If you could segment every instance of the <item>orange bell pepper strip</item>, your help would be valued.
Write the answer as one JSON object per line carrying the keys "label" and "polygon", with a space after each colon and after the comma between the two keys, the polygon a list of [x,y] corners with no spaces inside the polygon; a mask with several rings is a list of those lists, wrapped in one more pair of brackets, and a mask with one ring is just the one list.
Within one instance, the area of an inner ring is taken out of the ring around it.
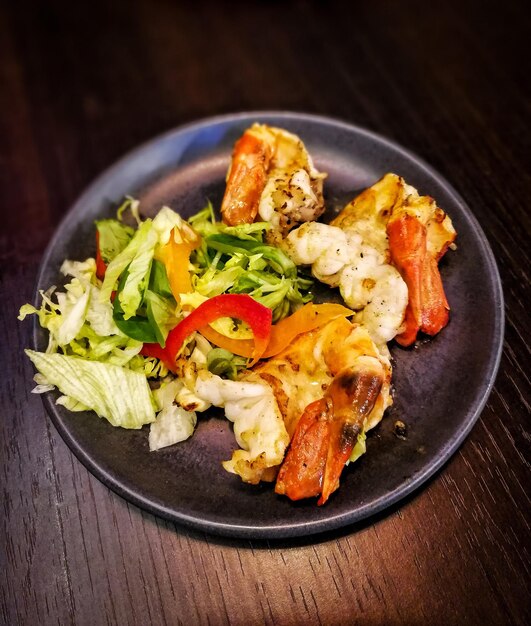
{"label": "orange bell pepper strip", "polygon": [[254,341],[251,341],[252,347],[250,354],[252,361],[250,365],[254,365],[263,354],[269,342],[271,330],[272,312],[269,308],[259,303],[250,296],[245,294],[221,294],[205,301],[168,333],[165,350],[172,362],[173,362],[188,336],[193,332],[200,330],[217,319],[223,317],[231,317],[243,320],[249,325],[253,333]]}
{"label": "orange bell pepper strip", "polygon": [[174,228],[167,243],[159,248],[156,254],[156,258],[164,264],[172,293],[176,301],[179,302],[179,294],[191,292],[192,287],[189,269],[190,256],[191,252],[199,246],[201,242],[200,236],[188,225],[183,224],[182,228]]}
{"label": "orange bell pepper strip", "polygon": [[[280,321],[272,327],[269,341],[265,350],[260,358],[268,358],[279,353],[287,347],[293,340],[298,335],[323,326],[329,321],[341,317],[347,317],[353,315],[353,311],[339,304],[329,303],[318,304],[308,303],[296,312]],[[228,350],[239,356],[248,357],[252,356],[254,344],[252,340],[228,338],[209,326],[205,326],[198,330],[207,340],[217,346]]]}

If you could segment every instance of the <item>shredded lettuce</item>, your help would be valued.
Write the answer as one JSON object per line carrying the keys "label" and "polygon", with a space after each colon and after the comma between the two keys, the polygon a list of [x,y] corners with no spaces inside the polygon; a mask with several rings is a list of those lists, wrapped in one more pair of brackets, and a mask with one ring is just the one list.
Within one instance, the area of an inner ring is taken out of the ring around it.
{"label": "shredded lettuce", "polygon": [[241,239],[248,239],[252,241],[263,241],[263,236],[266,231],[271,229],[271,224],[268,222],[254,222],[250,224],[244,224],[233,226],[228,226],[221,222],[216,221],[214,209],[212,203],[208,202],[206,207],[193,216],[188,219],[188,223],[192,225],[195,231],[199,233],[204,238],[213,235],[223,233],[231,234]]}
{"label": "shredded lettuce", "polygon": [[56,386],[68,399],[61,402],[69,407],[76,406],[72,402],[80,403],[86,408],[93,410],[101,417],[105,418],[114,426],[137,429],[155,420],[155,413],[150,389],[146,378],[143,374],[115,365],[88,360],[74,356],[41,353],[30,350],[24,350],[39,372],[45,377],[49,384]]}
{"label": "shredded lettuce", "polygon": [[[88,406],[83,403],[76,400],[70,396],[62,395],[56,400],[56,404],[64,406],[68,410],[72,412],[79,412],[91,410]],[[52,385],[52,389],[54,388]]]}
{"label": "shredded lettuce", "polygon": [[223,293],[244,293],[250,295],[259,302],[272,309],[274,323],[287,316],[313,297],[308,292],[314,281],[299,276],[296,265],[281,249],[263,242],[264,234],[270,226],[266,221],[229,227],[215,220],[211,204],[188,220],[197,232],[202,235],[201,246],[191,254],[194,267],[193,287],[195,291],[208,298]]}
{"label": "shredded lettuce", "polygon": [[207,366],[209,371],[213,374],[220,376],[224,376],[232,380],[236,380],[239,372],[243,370],[247,367],[247,359],[235,355],[231,352],[227,350],[219,348],[214,348],[207,353]]}
{"label": "shredded lettuce", "polygon": [[136,222],[137,226],[140,225],[141,221],[139,214],[139,201],[131,196],[126,196],[124,200],[120,206],[117,211],[117,219],[122,222],[124,213],[128,210],[130,210],[132,216]]}
{"label": "shredded lettuce", "polygon": [[[63,393],[56,402],[72,411],[92,410],[115,426],[138,428],[155,420],[155,404],[148,382],[149,378],[164,379],[169,373],[164,363],[155,358],[141,356],[143,342],[158,342],[164,346],[167,335],[180,319],[180,310],[172,294],[164,264],[154,259],[155,249],[169,240],[173,230],[191,228],[174,212],[165,207],[153,220],[139,221],[138,201],[128,198],[118,210],[118,219],[97,221],[100,254],[107,265],[103,283],[96,277],[96,261],[92,258],[82,262],[65,260],[60,271],[70,278],[61,291],[54,287],[41,293],[42,303],[36,307],[29,304],[20,307],[19,320],[36,313],[42,327],[49,331],[49,341],[46,353],[26,351],[37,369],[35,393],[44,393],[57,387]],[[165,433],[163,439],[181,440],[192,434],[195,424],[195,416],[176,406],[174,393],[171,402],[159,407],[161,419],[154,432]],[[135,230],[119,222],[123,213],[130,209],[139,226]],[[141,333],[138,328],[149,328],[149,333]]]}
{"label": "shredded lettuce", "polygon": [[121,331],[130,337],[143,342],[152,343],[157,342],[164,346],[168,331],[177,324],[176,307],[163,264],[154,259],[156,248],[168,242],[174,228],[180,229],[189,228],[179,215],[167,207],[163,207],[153,220],[148,219],[141,223],[136,232],[127,245],[108,265],[101,290],[101,298],[104,302],[111,297],[112,290],[116,291],[113,309],[114,320]]}
{"label": "shredded lettuce", "polygon": [[161,245],[167,244],[174,229],[175,229],[179,232],[188,231],[189,238],[191,239],[195,238],[195,233],[186,221],[182,219],[180,215],[167,206],[163,206],[153,220],[153,228],[157,235],[158,241]]}
{"label": "shredded lettuce", "polygon": [[107,264],[111,262],[116,256],[124,250],[134,235],[134,229],[122,223],[116,219],[103,219],[95,222],[96,227],[99,239],[99,248],[103,261]]}
{"label": "shredded lettuce", "polygon": [[[127,278],[120,291],[117,296],[120,302],[126,320],[134,316],[139,308],[143,300],[145,291],[147,289],[153,256],[157,242],[156,233],[152,230],[145,229],[146,235],[140,244],[136,253],[127,267]],[[138,232],[142,229],[142,225]]]}
{"label": "shredded lettuce", "polygon": [[49,331],[49,340],[46,352],[51,354],[59,351],[68,356],[77,356],[85,359],[129,368],[141,373],[150,378],[155,378],[167,373],[165,366],[157,360],[139,355],[143,343],[121,332],[113,319],[113,304],[109,301],[102,301],[100,295],[100,282],[95,275],[96,264],[93,258],[83,262],[64,261],[61,270],[74,278],[64,286],[64,292],[58,292],[55,287],[41,293],[42,301],[40,309],[28,304],[21,307],[19,315],[20,321],[30,314],[38,315],[40,325]]}
{"label": "shredded lettuce", "polygon": [[119,279],[124,270],[129,267],[129,285],[124,286],[125,295],[122,295],[121,303],[126,316],[132,317],[139,306],[142,298],[140,287],[148,272],[157,242],[156,232],[152,228],[152,220],[148,219],[140,224],[135,234],[126,247],[107,266],[100,296],[102,302],[110,301],[112,292],[116,289]]}

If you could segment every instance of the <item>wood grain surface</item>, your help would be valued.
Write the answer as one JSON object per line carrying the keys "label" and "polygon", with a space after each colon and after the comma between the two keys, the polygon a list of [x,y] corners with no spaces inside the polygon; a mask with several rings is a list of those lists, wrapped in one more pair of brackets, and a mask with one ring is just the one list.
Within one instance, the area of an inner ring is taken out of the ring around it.
{"label": "wood grain surface", "polygon": [[[529,56],[530,24],[526,1],[486,2],[480,0],[345,2],[140,2],[25,2],[4,2],[0,11],[0,350],[2,354],[0,444],[2,515],[0,538],[0,622],[7,625],[194,624],[531,624],[529,537],[529,311],[530,165]],[[31,322],[17,323],[18,307],[33,297],[33,287],[42,253],[61,217],[87,184],[125,151],[169,128],[212,114],[255,109],[295,110],[335,116],[382,133],[421,155],[447,178],[463,196],[484,228],[500,268],[506,300],[506,337],[498,379],[482,415],[458,453],[424,488],[391,510],[360,525],[309,539],[267,542],[222,539],[188,530],[149,515],[115,495],[84,469],[55,431],[38,396],[31,394],[33,370],[21,350],[30,343]]]}

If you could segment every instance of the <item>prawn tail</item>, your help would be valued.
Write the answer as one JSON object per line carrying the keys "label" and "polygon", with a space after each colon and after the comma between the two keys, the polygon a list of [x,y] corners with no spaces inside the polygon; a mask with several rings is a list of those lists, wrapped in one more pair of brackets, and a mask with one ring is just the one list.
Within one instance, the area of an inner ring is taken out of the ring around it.
{"label": "prawn tail", "polygon": [[389,220],[387,231],[392,262],[401,274],[408,287],[409,297],[404,320],[403,331],[395,338],[400,345],[407,346],[413,344],[419,330],[432,336],[438,333],[449,321],[449,309],[437,263],[437,258],[428,252],[427,237],[427,230],[423,223],[414,215],[403,213],[398,218]]}
{"label": "prawn tail", "polygon": [[240,138],[235,144],[225,192],[221,206],[221,212],[224,223],[231,225],[250,223],[254,221],[258,212],[260,198],[265,186],[267,178],[267,172],[272,152],[271,146],[249,129]]}
{"label": "prawn tail", "polygon": [[398,269],[408,288],[408,304],[406,309],[402,332],[395,337],[396,341],[403,346],[408,346],[414,343],[421,325],[421,313],[422,309],[421,290],[422,272],[426,256],[426,228],[417,218],[408,214],[402,214],[399,218],[390,220],[387,226],[387,231],[392,264]]}
{"label": "prawn tail", "polygon": [[347,368],[336,376],[322,399],[308,405],[299,421],[285,459],[279,471],[275,489],[276,493],[286,495],[293,500],[319,496],[318,505],[324,504],[332,493],[339,487],[339,479],[345,465],[349,458],[361,432],[366,418],[372,410],[380,392],[384,380],[381,364],[376,361],[375,367]]}
{"label": "prawn tail", "polygon": [[350,368],[339,374],[334,380],[328,391],[328,396],[332,401],[333,418],[330,422],[327,459],[324,472],[321,494],[317,505],[323,505],[334,491],[338,489],[340,476],[346,463],[349,459],[361,433],[366,419],[374,407],[381,390],[385,376],[379,362],[372,362],[376,367],[368,367],[364,364],[361,368]]}
{"label": "prawn tail", "polygon": [[420,330],[425,333],[431,336],[435,335],[446,326],[449,320],[449,312],[450,308],[445,295],[442,281],[437,264],[436,258],[428,254],[422,277],[421,289],[422,307]]}
{"label": "prawn tail", "polygon": [[322,398],[308,405],[299,420],[286,456],[278,474],[275,489],[276,494],[287,495],[292,501],[320,495],[323,474],[326,461],[329,437],[328,423],[323,418],[326,413],[326,401]]}

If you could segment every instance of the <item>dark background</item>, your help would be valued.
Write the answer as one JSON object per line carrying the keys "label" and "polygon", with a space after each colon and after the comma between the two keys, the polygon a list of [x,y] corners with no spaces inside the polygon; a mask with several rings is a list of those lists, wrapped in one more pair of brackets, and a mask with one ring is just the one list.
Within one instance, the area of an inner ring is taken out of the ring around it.
{"label": "dark background", "polygon": [[[5,2],[0,5],[0,290],[2,343],[0,471],[3,510],[0,537],[0,622],[7,624],[382,624],[530,624],[529,591],[529,355],[529,221],[530,174],[529,56],[530,26],[526,1],[503,2],[406,0],[362,2]],[[313,539],[276,543],[224,540],[181,528],[140,511],[105,488],[74,458],[47,418],[39,397],[30,394],[32,369],[20,352],[30,341],[31,324],[16,322],[19,305],[31,299],[40,258],[57,224],[84,187],[123,153],[155,135],[183,123],[211,115],[251,109],[294,110],[334,116],[381,133],[422,156],[455,186],[483,227],[498,262],[506,300],[506,338],[498,379],[481,417],[459,452],[425,488],[394,510],[363,525]]]}

